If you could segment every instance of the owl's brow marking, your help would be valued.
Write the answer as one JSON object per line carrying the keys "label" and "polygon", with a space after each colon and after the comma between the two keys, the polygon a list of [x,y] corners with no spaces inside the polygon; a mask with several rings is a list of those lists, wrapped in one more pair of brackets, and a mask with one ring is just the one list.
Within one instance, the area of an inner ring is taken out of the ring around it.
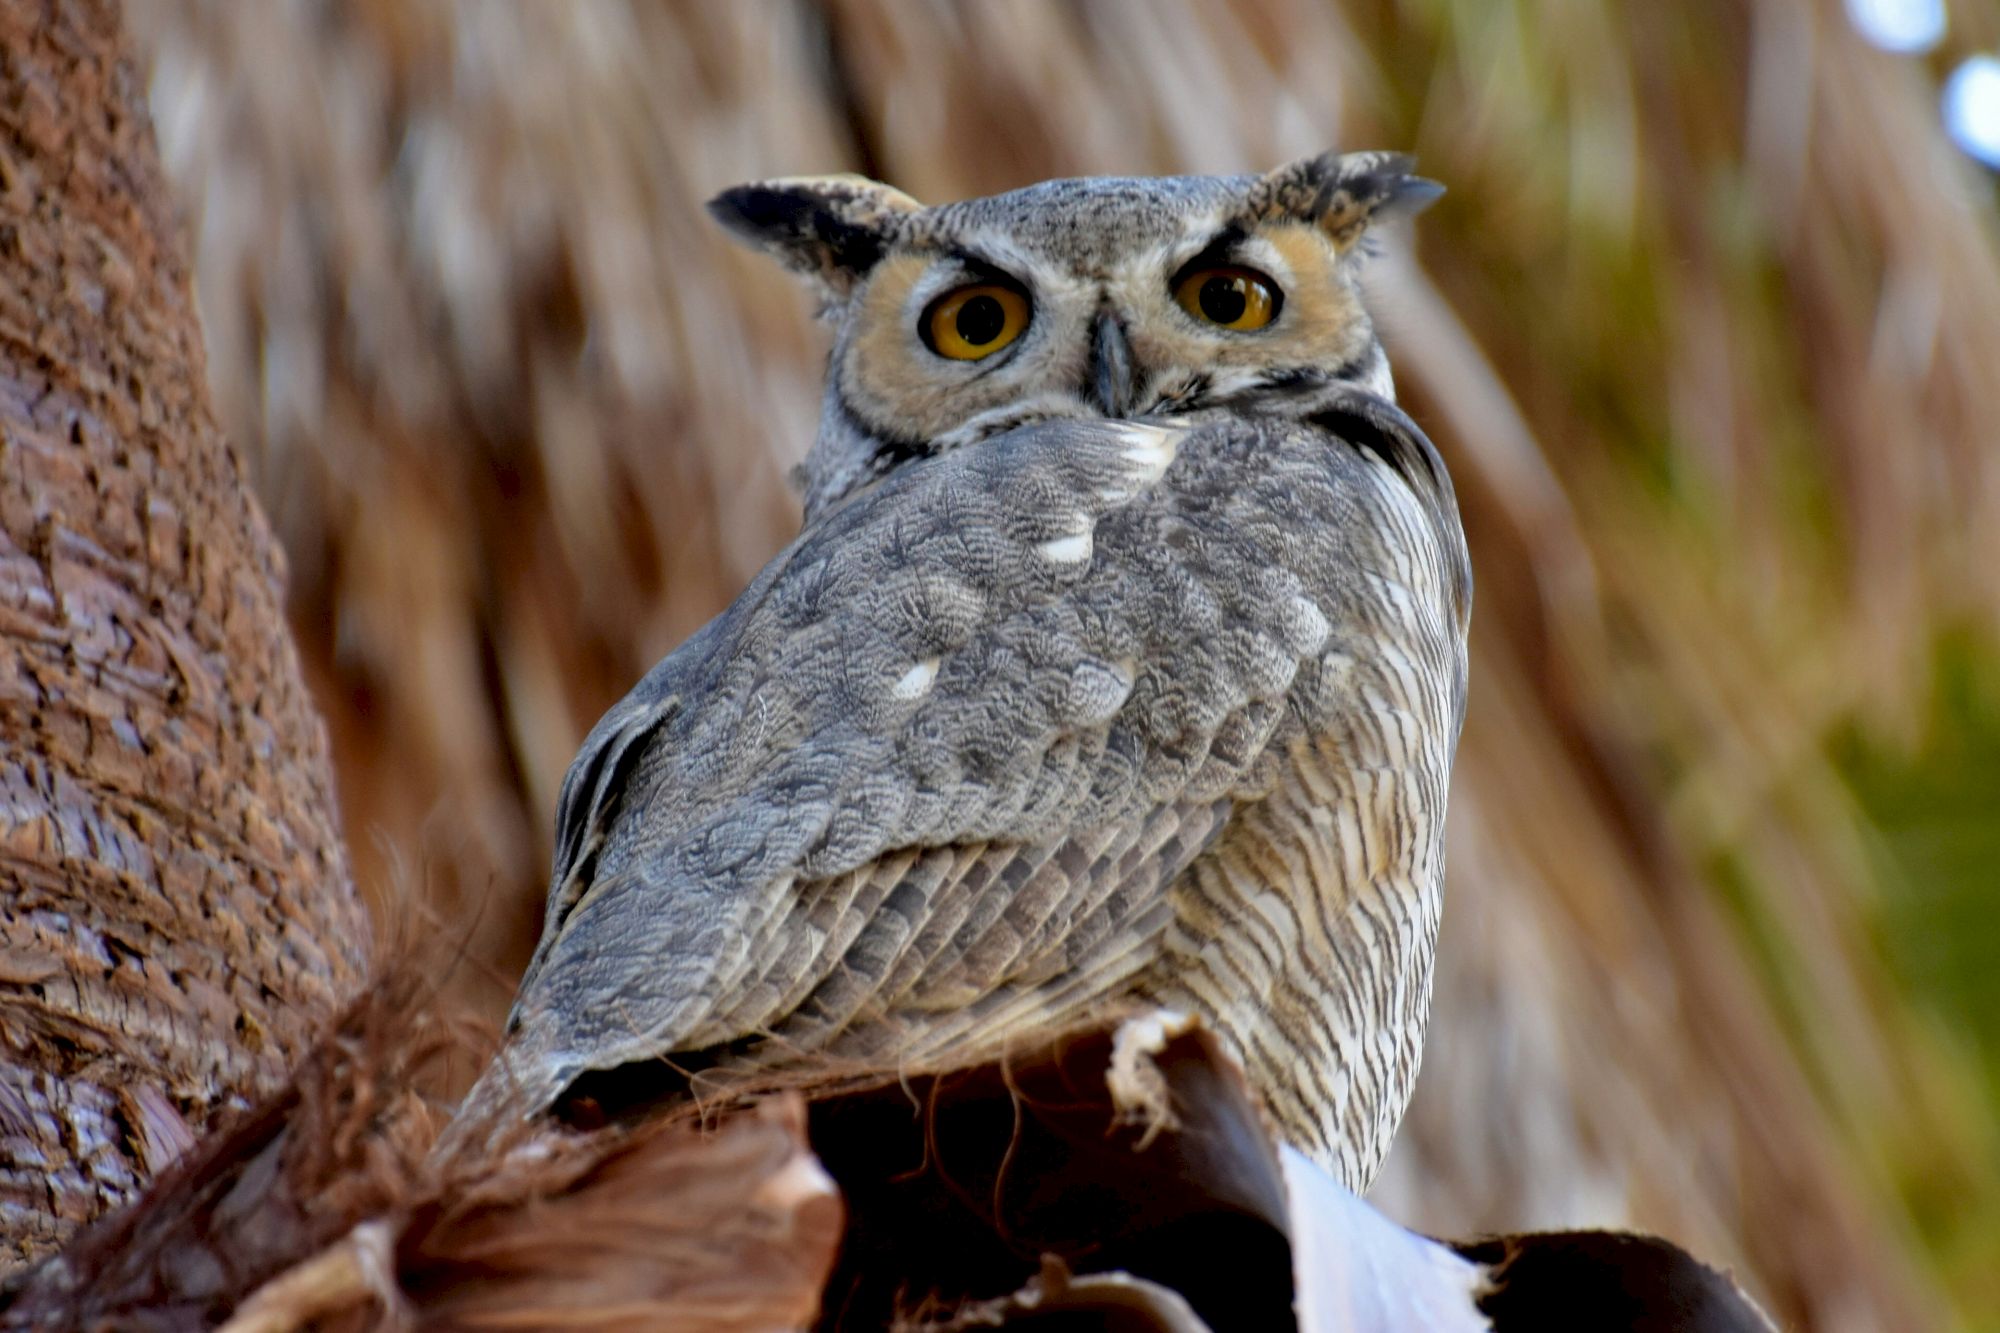
{"label": "owl's brow marking", "polygon": [[1023,282],[1001,265],[973,251],[955,246],[941,251],[944,257],[959,264],[966,269],[971,277],[978,281],[993,282],[1017,289],[1025,296],[1032,296]]}
{"label": "owl's brow marking", "polygon": [[1232,223],[1223,227],[1196,253],[1177,268],[1169,279],[1169,286],[1176,285],[1185,276],[1202,268],[1222,265],[1236,258],[1240,248],[1249,234],[1240,224]]}

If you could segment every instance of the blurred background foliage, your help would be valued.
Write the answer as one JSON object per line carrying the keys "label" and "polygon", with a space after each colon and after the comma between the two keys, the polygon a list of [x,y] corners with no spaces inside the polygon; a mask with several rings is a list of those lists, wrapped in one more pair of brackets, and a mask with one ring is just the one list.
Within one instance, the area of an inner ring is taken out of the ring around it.
{"label": "blurred background foliage", "polygon": [[1995,181],[1942,132],[1939,83],[1959,59],[2000,46],[2000,6],[1959,4],[1925,56],[1871,47],[1838,0],[1281,0],[488,3],[484,0],[143,0],[128,7],[150,65],[157,130],[192,232],[219,413],[251,458],[291,559],[294,622],[335,740],[346,824],[384,936],[463,942],[453,988],[468,1010],[497,1018],[536,933],[556,788],[583,731],[649,664],[726,603],[797,525],[784,474],[811,439],[823,342],[787,277],[724,244],[699,207],[718,188],[755,176],[855,168],[936,202],[1066,174],[1257,170],[1331,145],[1413,150],[1452,193],[1376,263],[1371,286],[1407,401],[1454,467],[1479,580],[1472,699],[1452,801],[1450,882],[1433,1036],[1410,1119],[1374,1198],[1396,1217],[1440,1233],[1595,1224],[1655,1229],[1736,1270],[1788,1326],[1835,1329],[2000,1328],[2000,288]]}

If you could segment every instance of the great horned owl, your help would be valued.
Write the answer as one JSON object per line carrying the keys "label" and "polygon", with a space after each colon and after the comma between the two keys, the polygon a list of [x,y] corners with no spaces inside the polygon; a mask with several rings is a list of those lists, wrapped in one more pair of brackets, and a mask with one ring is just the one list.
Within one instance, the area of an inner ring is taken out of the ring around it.
{"label": "great horned owl", "polygon": [[593,729],[565,780],[544,933],[520,989],[501,1055],[468,1100],[468,1113],[538,1114],[584,1073],[668,1058],[737,1068],[824,1057],[913,1070],[998,1054],[1010,1042],[1144,1004],[1194,1011],[1232,1046],[1286,1134],[1358,1190],[1371,1178],[1410,1093],[1429,1003],[1448,775],[1463,712],[1470,575],[1450,480],[1432,444],[1393,403],[1389,368],[1359,296],[1355,271],[1371,226],[1439,194],[1399,156],[1367,153],[1302,160],[1265,176],[1063,180],[933,209],[857,176],[778,180],[733,188],[710,205],[719,220],[811,278],[835,327],[820,434],[801,471],[806,528],[726,611],[660,663]]}

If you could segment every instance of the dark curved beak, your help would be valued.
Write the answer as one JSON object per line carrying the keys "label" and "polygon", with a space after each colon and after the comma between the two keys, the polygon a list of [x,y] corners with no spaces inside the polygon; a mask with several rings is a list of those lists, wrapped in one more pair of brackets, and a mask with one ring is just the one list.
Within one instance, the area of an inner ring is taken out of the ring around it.
{"label": "dark curved beak", "polygon": [[1107,417],[1118,418],[1127,416],[1132,411],[1135,391],[1131,348],[1121,321],[1108,310],[1098,314],[1093,324],[1085,393]]}

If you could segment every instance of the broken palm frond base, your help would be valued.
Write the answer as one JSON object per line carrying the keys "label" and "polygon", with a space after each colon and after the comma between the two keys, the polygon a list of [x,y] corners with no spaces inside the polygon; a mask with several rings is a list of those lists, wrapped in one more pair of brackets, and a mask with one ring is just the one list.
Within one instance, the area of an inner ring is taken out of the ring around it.
{"label": "broken palm frond base", "polygon": [[1030,1325],[1062,1330],[1275,1330],[1436,1333],[1574,1326],[1613,1329],[1765,1330],[1773,1327],[1729,1279],[1660,1240],[1603,1232],[1510,1236],[1452,1246],[1392,1225],[1296,1152],[1277,1143],[1237,1068],[1195,1023],[1161,1014],[1058,1040],[995,1064],[856,1087],[850,1070],[827,1096],[794,1089],[707,1116],[695,1108],[583,1133],[547,1124],[449,1156],[431,1152],[446,1118],[416,1090],[453,1038],[437,1024],[411,1020],[411,995],[389,987],[362,999],[284,1090],[164,1174],[133,1206],[82,1231],[61,1254],[16,1278],[0,1299],[0,1329],[301,1331],[305,1329],[896,1330],[911,1333]]}

